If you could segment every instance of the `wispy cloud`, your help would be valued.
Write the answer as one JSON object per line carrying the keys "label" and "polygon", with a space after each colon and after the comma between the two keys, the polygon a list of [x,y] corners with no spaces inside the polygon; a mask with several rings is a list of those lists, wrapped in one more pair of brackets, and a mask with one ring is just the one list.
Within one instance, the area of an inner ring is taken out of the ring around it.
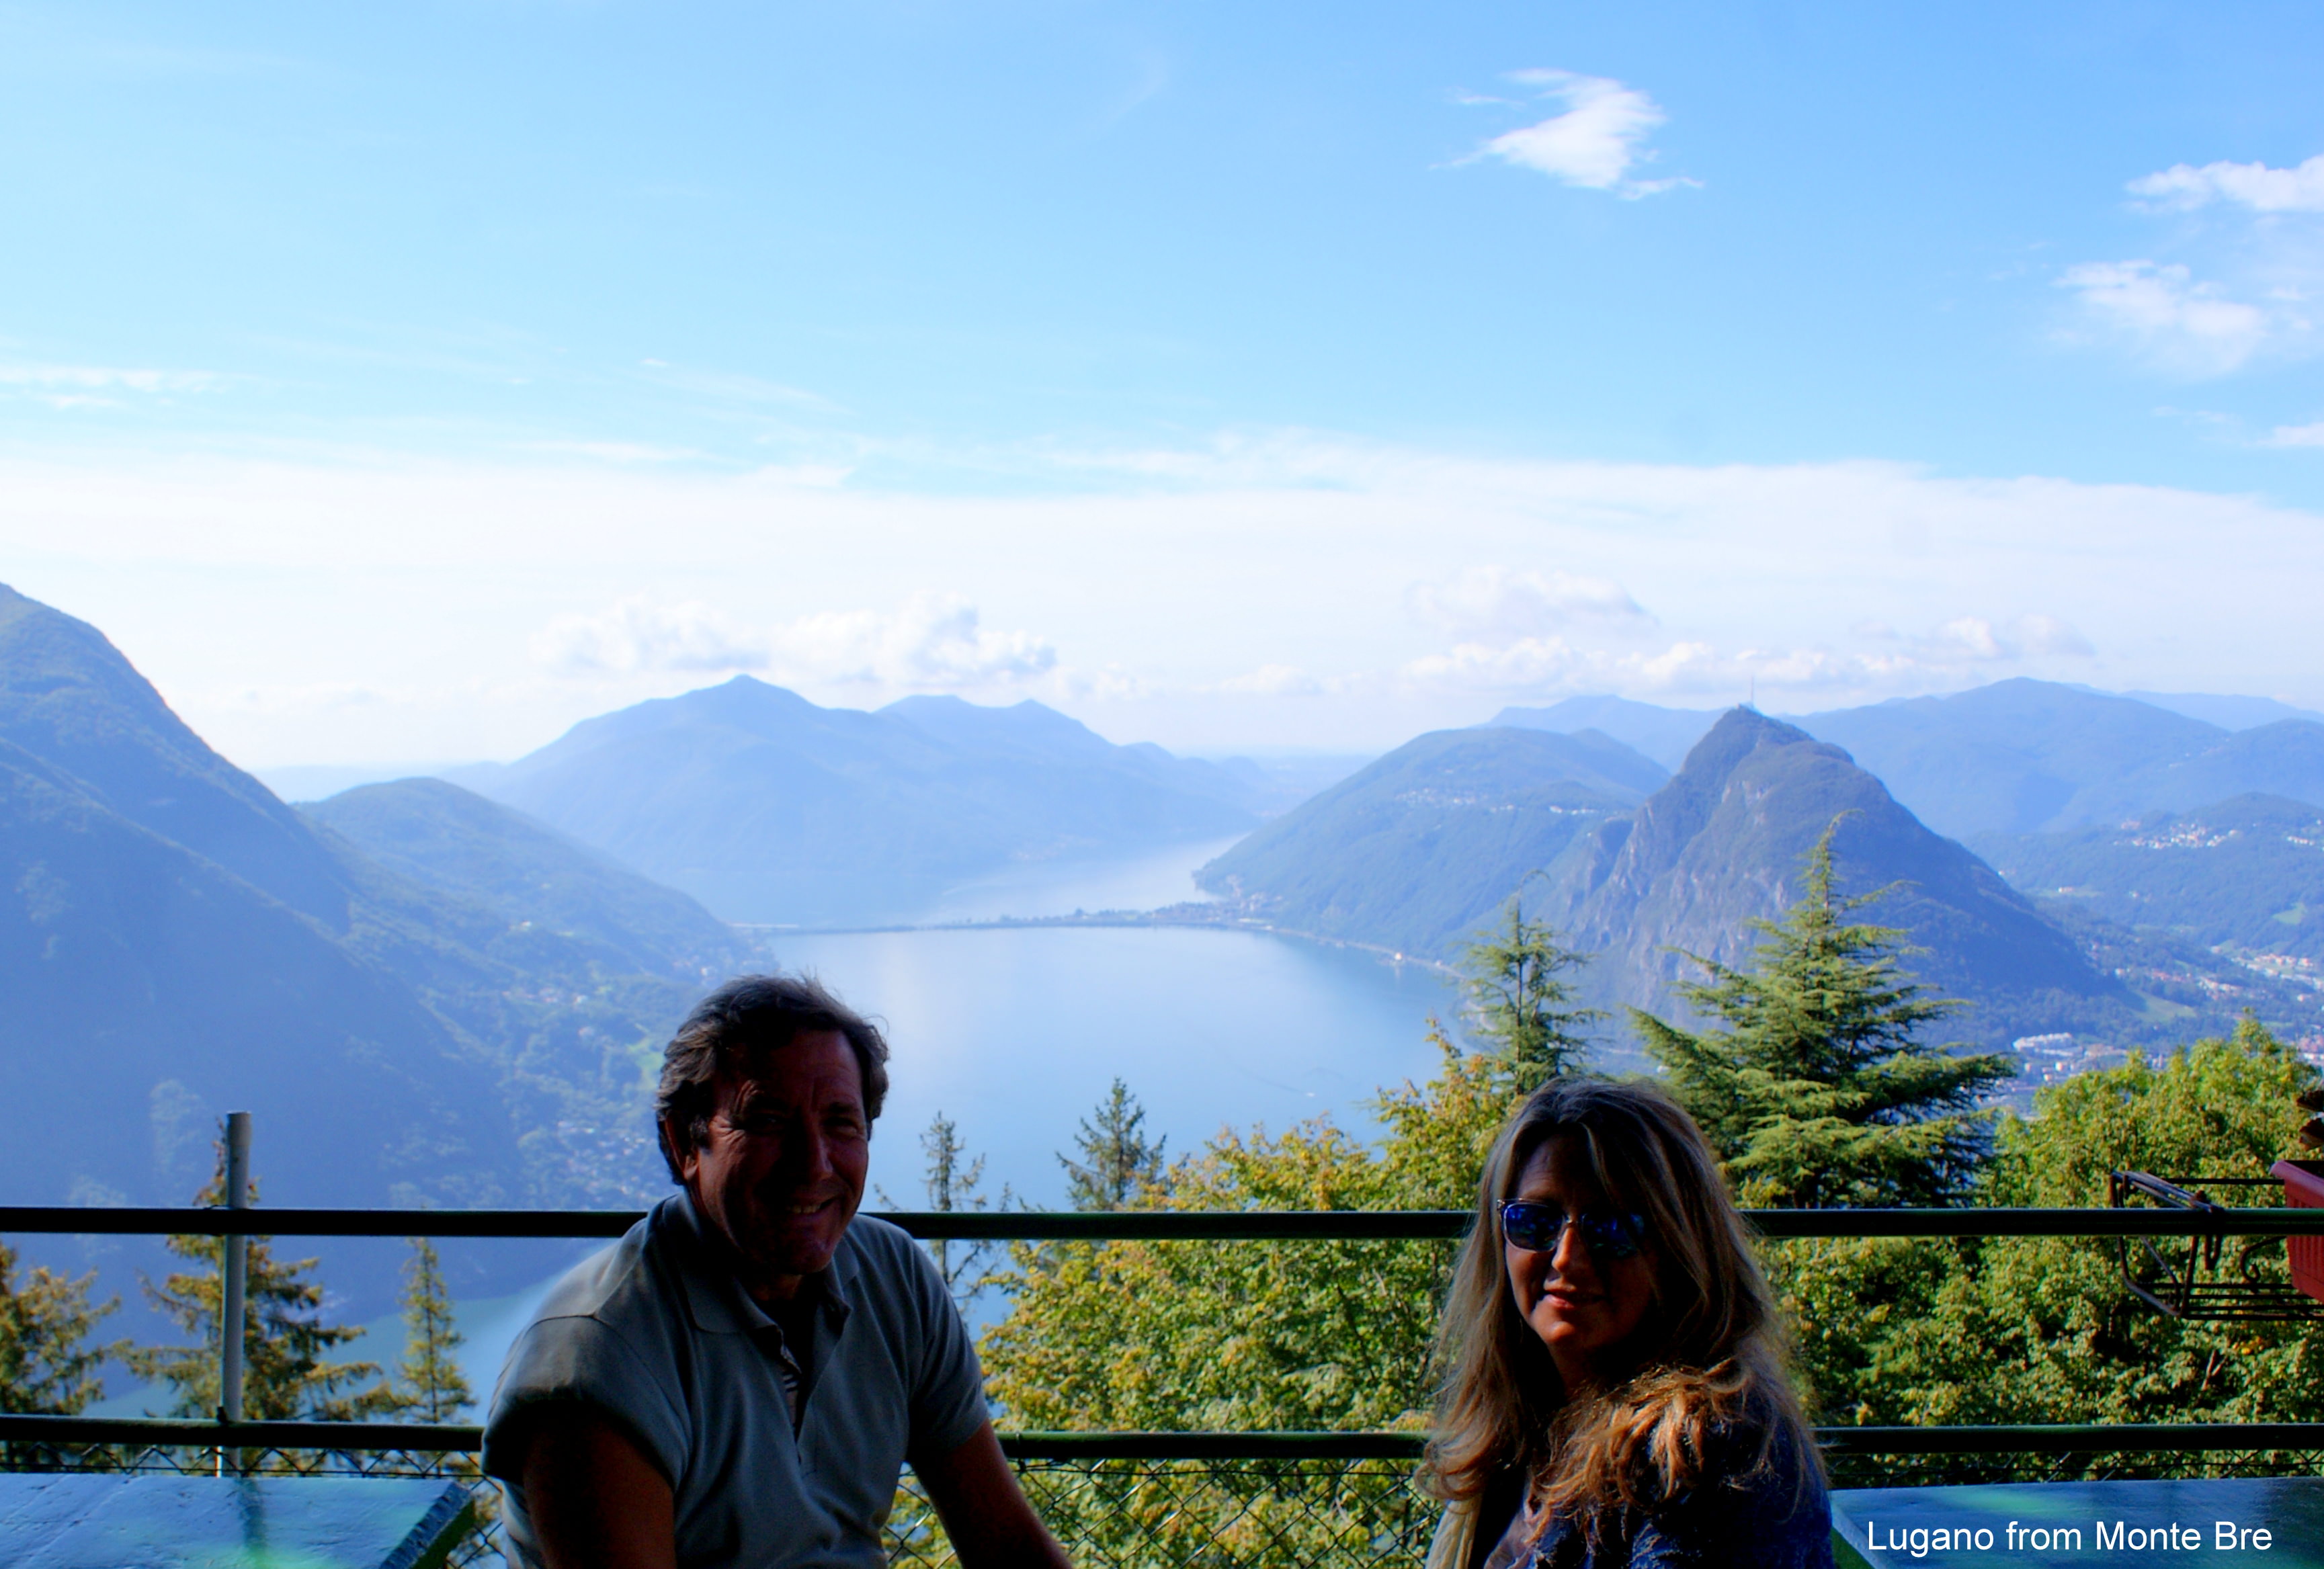
{"label": "wispy cloud", "polygon": [[2158,216],[2218,208],[2215,219],[2186,218],[2174,240],[2194,261],[2143,258],[2080,263],[2062,271],[2056,281],[2078,296],[2084,330],[2077,334],[2128,347],[2156,368],[2199,378],[2232,374],[2261,359],[2304,355],[2320,347],[2313,301],[2324,289],[2324,227],[2310,215],[2324,215],[2324,154],[2289,169],[2221,161],[2200,166],[2182,163],[2132,180],[2126,186],[2139,210]]}
{"label": "wispy cloud", "polygon": [[2301,425],[2287,425],[2275,427],[2259,444],[2264,446],[2282,448],[2324,448],[2324,421]]}
{"label": "wispy cloud", "polygon": [[767,639],[733,624],[717,608],[697,602],[666,605],[630,596],[595,614],[558,616],[534,636],[530,648],[538,664],[562,675],[627,675],[655,671],[718,672],[762,669],[770,663],[770,651]]}
{"label": "wispy cloud", "polygon": [[1722,698],[1750,685],[1806,701],[1831,693],[1929,689],[1994,678],[2031,662],[2094,656],[2091,643],[2060,617],[2029,614],[1999,621],[1968,615],[1951,618],[1921,635],[1904,635],[1879,623],[1858,626],[1858,636],[1885,646],[1859,652],[1819,646],[1720,648],[1709,640],[1683,638],[1646,649],[1609,648],[1580,636],[1531,636],[1498,645],[1474,640],[1407,662],[1397,675],[1407,686],[1534,698],[1616,690],[1644,695]]}
{"label": "wispy cloud", "polygon": [[216,391],[226,384],[229,378],[215,373],[151,368],[0,362],[0,388],[14,389],[59,409],[119,406],[127,395],[149,398]]}
{"label": "wispy cloud", "polygon": [[1468,638],[1508,640],[1547,633],[1578,622],[1650,626],[1652,619],[1620,584],[1610,578],[1562,571],[1517,571],[1497,565],[1468,569],[1448,582],[1415,585],[1407,593],[1407,603],[1416,618],[1441,630]]}
{"label": "wispy cloud", "polygon": [[1023,681],[1047,673],[1057,664],[1054,646],[1029,632],[986,630],[975,606],[957,595],[918,594],[892,613],[866,610],[821,613],[763,630],[742,626],[716,607],[697,601],[659,605],[640,596],[622,599],[599,614],[558,616],[534,636],[531,651],[538,665],[567,677],[623,677],[665,672],[696,673],[762,672],[776,679],[817,685],[865,686],[907,691],[977,688]]}
{"label": "wispy cloud", "polygon": [[776,669],[798,678],[916,690],[975,688],[1021,681],[1049,672],[1057,663],[1056,651],[1048,641],[1028,632],[998,632],[982,627],[978,608],[959,595],[926,593],[915,595],[895,613],[860,611],[823,614],[803,618],[776,632]]}
{"label": "wispy cloud", "polygon": [[2196,281],[2187,264],[2139,260],[2085,264],[2068,269],[2058,281],[2077,292],[2088,313],[2112,335],[2132,341],[2160,364],[2198,374],[2221,374],[2240,368],[2273,338],[2308,328],[2304,318],[2289,318],[2260,305],[2232,298],[2219,283]]}
{"label": "wispy cloud", "polygon": [[2218,200],[2238,204],[2258,213],[2324,213],[2324,154],[2318,154],[2292,168],[2276,169],[2261,162],[2215,162],[2199,167],[2184,163],[2131,181],[2126,189],[2161,210],[2193,210]]}
{"label": "wispy cloud", "polygon": [[1644,141],[1668,118],[1647,94],[1615,79],[1539,68],[1510,73],[1509,80],[1535,89],[1535,97],[1563,103],[1565,112],[1489,139],[1472,156],[1489,156],[1551,176],[1573,188],[1609,191],[1628,200],[1700,183],[1684,176],[1649,180],[1632,179],[1632,169],[1656,157]]}

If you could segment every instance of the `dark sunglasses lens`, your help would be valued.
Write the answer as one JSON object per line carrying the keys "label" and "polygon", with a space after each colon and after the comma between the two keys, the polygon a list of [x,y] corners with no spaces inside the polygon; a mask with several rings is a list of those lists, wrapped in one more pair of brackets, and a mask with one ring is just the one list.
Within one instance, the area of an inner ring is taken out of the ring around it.
{"label": "dark sunglasses lens", "polygon": [[1616,1260],[1627,1259],[1638,1253],[1641,1241],[1637,1217],[1624,1215],[1591,1217],[1586,1224],[1584,1233],[1591,1251],[1596,1256]]}
{"label": "dark sunglasses lens", "polygon": [[1521,1249],[1531,1251],[1550,1251],[1554,1250],[1566,1220],[1563,1211],[1550,1206],[1529,1203],[1510,1203],[1504,1205],[1501,1212],[1504,1232],[1509,1242]]}

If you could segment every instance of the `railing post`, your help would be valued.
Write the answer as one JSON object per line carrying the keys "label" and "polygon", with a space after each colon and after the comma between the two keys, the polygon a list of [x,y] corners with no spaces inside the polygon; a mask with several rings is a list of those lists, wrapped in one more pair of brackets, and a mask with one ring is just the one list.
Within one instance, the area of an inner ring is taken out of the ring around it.
{"label": "railing post", "polygon": [[[223,1238],[223,1265],[219,1419],[226,1423],[240,1422],[243,1415],[247,1238],[238,1234]],[[249,1208],[248,1167],[251,1140],[251,1117],[248,1112],[230,1112],[226,1118],[226,1204],[233,1211]]]}

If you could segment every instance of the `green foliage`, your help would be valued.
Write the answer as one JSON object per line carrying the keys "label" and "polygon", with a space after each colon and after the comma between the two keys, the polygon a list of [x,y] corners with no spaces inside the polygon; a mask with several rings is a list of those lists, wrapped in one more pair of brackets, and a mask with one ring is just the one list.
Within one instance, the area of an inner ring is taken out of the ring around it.
{"label": "green foliage", "polygon": [[[2000,1238],[1958,1242],[1819,1241],[1771,1245],[1769,1265],[1801,1333],[1801,1354],[1826,1421],[1874,1423],[2284,1421],[2324,1418],[2324,1327],[2312,1323],[2180,1321],[2154,1312],[2124,1288],[2115,1243],[2097,1239]],[[2105,1203],[2107,1173],[2134,1168],[2170,1177],[2264,1176],[2272,1160],[2294,1152],[2292,1095],[2317,1077],[2292,1051],[2254,1022],[2227,1038],[2198,1041],[2158,1065],[2143,1058],[2038,1092],[2034,1120],[2008,1119],[1975,1196],[1996,1205],[2077,1206]],[[2243,1239],[2222,1252],[2221,1277],[2283,1284],[2283,1242]],[[2281,1203],[2278,1191],[2215,1188],[2211,1196],[2228,1204]]]}
{"label": "green foliage", "polygon": [[[376,1363],[327,1361],[325,1353],[362,1334],[358,1328],[327,1324],[320,1316],[324,1288],[308,1276],[318,1260],[278,1261],[272,1255],[270,1237],[246,1238],[244,1414],[247,1419],[357,1420],[396,1411],[401,1400],[383,1381],[361,1391],[348,1389],[381,1374]],[[127,1351],[124,1359],[142,1379],[167,1383],[175,1390],[175,1415],[209,1417],[221,1407],[219,1361],[226,1238],[173,1234],[164,1240],[170,1251],[194,1263],[195,1269],[169,1275],[160,1288],[146,1280],[145,1292],[153,1306],[197,1341],[192,1346],[143,1347]],[[222,1173],[197,1195],[197,1205],[215,1205],[224,1197]]]}
{"label": "green foliage", "polygon": [[1959,1004],[1930,998],[1901,969],[1895,955],[1903,933],[1846,918],[1879,894],[1841,900],[1835,892],[1831,844],[1837,820],[1807,854],[1803,894],[1782,922],[1754,921],[1763,938],[1748,973],[1698,959],[1712,980],[1680,988],[1692,1008],[1722,1020],[1726,1028],[1696,1035],[1634,1009],[1630,1014],[1648,1052],[1668,1071],[1673,1087],[1718,1149],[1743,1204],[1767,1206],[1886,1205],[1942,1203],[1964,1191],[1986,1149],[1989,1119],[1973,1109],[1980,1093],[2015,1074],[2014,1063],[2004,1055],[1962,1056],[1917,1038],[1919,1029]]}
{"label": "green foliage", "polygon": [[[1453,1256],[1449,1241],[1348,1241],[1301,1243],[1119,1242],[1013,1248],[1012,1310],[983,1340],[991,1391],[1017,1426],[1177,1430],[1417,1427],[1431,1395],[1427,1361],[1437,1306]],[[1464,1053],[1432,1027],[1443,1066],[1431,1082],[1386,1092],[1377,1104],[1387,1135],[1377,1151],[1321,1118],[1278,1135],[1223,1133],[1141,1192],[1141,1205],[1200,1210],[1463,1209],[1471,1202],[1484,1154],[1521,1090],[1518,1066],[1503,1056]]]}
{"label": "green foliage", "polygon": [[1127,1207],[1148,1191],[1167,1186],[1164,1160],[1166,1139],[1147,1140],[1143,1131],[1147,1112],[1121,1079],[1115,1078],[1105,1099],[1080,1125],[1074,1143],[1084,1158],[1078,1162],[1062,1154],[1056,1158],[1067,1175],[1069,1202],[1075,1210],[1111,1210]]}
{"label": "green foliage", "polygon": [[466,1339],[455,1327],[451,1300],[443,1280],[439,1256],[429,1238],[410,1238],[412,1253],[404,1269],[404,1286],[401,1297],[407,1347],[400,1371],[398,1409],[429,1423],[452,1423],[475,1398],[456,1356]]}
{"label": "green foliage", "polygon": [[103,1398],[101,1364],[126,1350],[126,1341],[92,1345],[88,1339],[98,1323],[118,1308],[117,1299],[93,1306],[88,1298],[95,1273],[75,1278],[39,1266],[20,1278],[14,1251],[0,1243],[0,1412],[71,1415]]}
{"label": "green foliage", "polygon": [[1589,1043],[1578,1029],[1605,1017],[1600,1011],[1572,1006],[1572,987],[1558,977],[1587,962],[1587,955],[1561,946],[1548,923],[1526,918],[1520,897],[1511,897],[1504,909],[1501,927],[1479,935],[1464,947],[1462,967],[1474,1033],[1493,1043],[1517,1094],[1527,1094],[1550,1078],[1575,1071],[1588,1054]]}
{"label": "green foliage", "polygon": [[[1016,1424],[1035,1427],[1244,1430],[1416,1424],[1425,1400],[1425,1359],[1447,1249],[1395,1241],[1304,1244],[1118,1242],[1015,1247],[1012,1312],[984,1337],[991,1391]],[[1146,1205],[1203,1210],[1399,1208],[1388,1169],[1362,1145],[1320,1119],[1279,1135],[1224,1133],[1170,1168],[1168,1190],[1147,1189]]]}

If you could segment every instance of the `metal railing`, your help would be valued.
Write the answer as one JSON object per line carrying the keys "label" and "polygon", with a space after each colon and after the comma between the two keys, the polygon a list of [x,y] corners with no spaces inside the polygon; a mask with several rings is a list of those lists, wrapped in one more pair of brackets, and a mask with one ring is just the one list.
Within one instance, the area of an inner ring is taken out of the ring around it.
{"label": "metal railing", "polygon": [[[0,1206],[0,1234],[148,1235],[606,1239],[619,1237],[649,1212],[579,1210]],[[1129,1210],[1084,1212],[866,1212],[926,1241],[1324,1241],[1453,1240],[1464,1236],[1471,1217],[1469,1211],[1217,1211]],[[2214,1210],[1961,1207],[1958,1208],[1757,1209],[1740,1212],[1762,1238],[2128,1237],[2206,1235],[2279,1237],[2324,1235],[2324,1209],[2224,1207]]]}
{"label": "metal railing", "polygon": [[[1419,1564],[1437,1508],[1417,1487],[1418,1433],[1013,1433],[1003,1434],[1003,1447],[1043,1514],[1083,1565]],[[1836,1485],[2138,1476],[2324,1474],[2324,1424],[2180,1424],[2107,1426],[1839,1427],[1816,1430]],[[479,1427],[383,1423],[205,1421],[0,1415],[0,1465],[11,1469],[208,1470],[231,1453],[235,1469],[314,1474],[476,1474]],[[0,1233],[612,1239],[643,1217],[638,1211],[0,1207]],[[1131,1212],[891,1212],[881,1215],[920,1240],[1065,1241],[1451,1241],[1465,1234],[1467,1211]],[[2324,1236],[2324,1210],[2216,1208],[1748,1210],[1747,1218],[1763,1238]],[[908,1474],[888,1526],[891,1561],[936,1566],[954,1563],[932,1509]],[[487,1518],[455,1560],[470,1564],[499,1553],[496,1524]]]}

